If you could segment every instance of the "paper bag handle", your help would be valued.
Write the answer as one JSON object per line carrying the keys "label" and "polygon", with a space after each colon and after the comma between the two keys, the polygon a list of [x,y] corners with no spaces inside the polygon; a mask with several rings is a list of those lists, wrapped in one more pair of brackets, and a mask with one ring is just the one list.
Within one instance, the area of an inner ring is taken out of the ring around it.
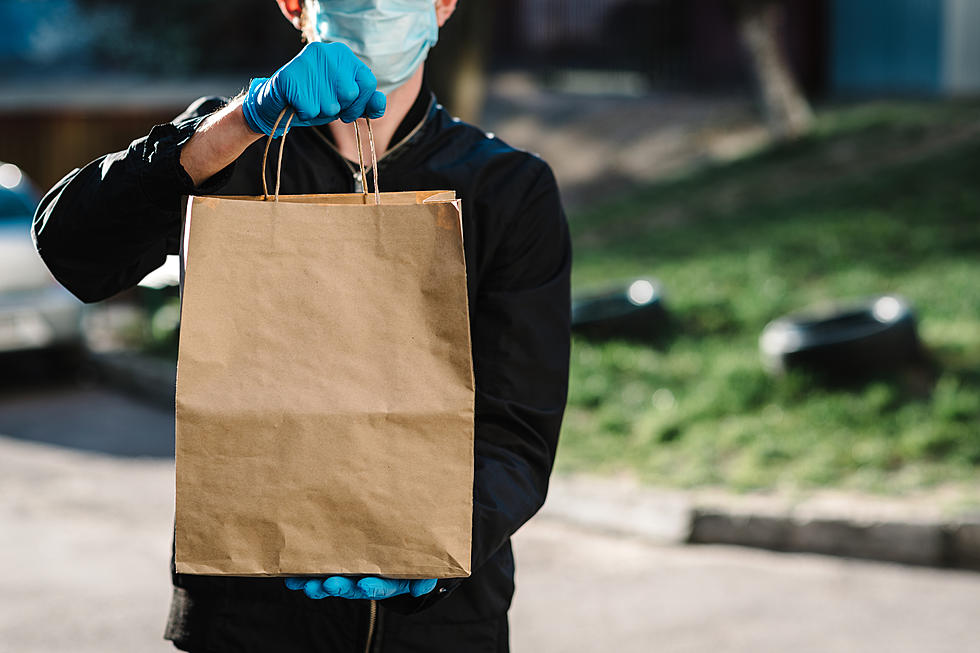
{"label": "paper bag handle", "polygon": [[[371,156],[372,169],[374,173],[374,196],[376,205],[380,205],[379,178],[375,144],[373,136],[373,131],[370,119],[365,118],[369,140]],[[353,120],[353,124],[357,149],[361,178],[362,192],[366,197],[368,194],[367,179],[363,156],[359,129],[357,120]]]}
{"label": "paper bag handle", "polygon": [[[374,173],[373,192],[376,204],[381,204],[378,180],[378,170],[375,144],[373,136],[373,131],[370,119],[365,118],[368,133],[371,155],[372,169]],[[276,120],[270,134],[267,138],[262,160],[262,170],[263,200],[268,200],[269,196],[266,177],[267,156],[273,139],[272,135],[278,127],[288,108],[283,108]],[[281,178],[281,169],[283,150],[287,133],[295,112],[291,112],[285,124],[278,153],[274,201],[278,202]],[[353,124],[357,149],[363,195],[368,196],[367,180],[359,129],[356,119]]]}

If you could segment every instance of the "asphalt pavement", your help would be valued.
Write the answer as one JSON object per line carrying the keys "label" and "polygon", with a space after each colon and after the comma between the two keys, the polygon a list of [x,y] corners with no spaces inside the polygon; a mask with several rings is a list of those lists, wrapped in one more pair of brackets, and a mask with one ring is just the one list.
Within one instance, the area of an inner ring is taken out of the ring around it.
{"label": "asphalt pavement", "polygon": [[728,546],[655,546],[646,541],[592,533],[551,521],[533,521],[515,537],[519,585],[511,615],[513,648],[516,653],[582,651],[630,653],[962,653],[980,651],[976,622],[980,603],[980,574],[910,567],[807,554],[787,554]]}
{"label": "asphalt pavement", "polygon": [[[562,651],[679,652],[695,651],[768,652],[980,652],[975,623],[980,603],[980,573],[912,567],[805,554],[782,554],[736,547],[658,545],[642,539],[585,530],[552,514],[533,520],[515,538],[519,585],[511,615],[514,653]],[[94,387],[39,387],[0,391],[0,540],[0,651],[23,653],[174,650],[161,637],[169,599],[168,561],[173,510],[172,419],[167,411]]]}

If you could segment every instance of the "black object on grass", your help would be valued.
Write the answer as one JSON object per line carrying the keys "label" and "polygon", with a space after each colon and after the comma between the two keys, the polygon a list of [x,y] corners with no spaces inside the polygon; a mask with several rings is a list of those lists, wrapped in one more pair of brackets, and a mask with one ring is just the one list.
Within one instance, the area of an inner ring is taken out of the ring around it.
{"label": "black object on grass", "polygon": [[914,313],[907,302],[895,295],[883,295],[859,302],[803,311],[784,316],[768,324],[761,335],[759,344],[764,364],[774,374],[793,369],[800,369],[820,376],[843,380],[865,378],[892,371],[921,360],[922,350],[917,333]]}
{"label": "black object on grass", "polygon": [[650,279],[636,279],[621,286],[577,297],[572,304],[572,331],[592,339],[607,339],[618,338],[645,341],[657,340],[667,332],[668,314],[664,305],[661,286],[657,281]]}

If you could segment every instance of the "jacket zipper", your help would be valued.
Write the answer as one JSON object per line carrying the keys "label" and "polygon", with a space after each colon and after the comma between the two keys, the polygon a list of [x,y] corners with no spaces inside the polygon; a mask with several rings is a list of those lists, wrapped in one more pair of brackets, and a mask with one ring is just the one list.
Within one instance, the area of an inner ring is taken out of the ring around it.
{"label": "jacket zipper", "polygon": [[[363,191],[365,182],[359,169],[355,169],[350,161],[340,153],[333,143],[322,134],[318,129],[314,129],[315,133],[334,151],[347,167],[352,177],[355,193]],[[371,653],[378,617],[378,608],[376,600],[371,600],[369,604],[369,620],[364,653]],[[431,109],[432,100],[430,98],[430,105],[425,117],[409,134],[393,147],[386,152],[382,157],[399,148],[412,138],[427,120]],[[378,165],[380,166],[380,159]]]}
{"label": "jacket zipper", "polygon": [[371,653],[371,648],[377,621],[377,602],[371,599],[369,609],[369,618],[366,642],[364,652],[367,653]]}
{"label": "jacket zipper", "polygon": [[[314,133],[329,146],[348,168],[352,176],[355,193],[363,192],[365,180],[363,179],[359,169],[355,169],[352,163],[347,158],[343,156],[333,143],[320,132],[318,128],[314,128]],[[384,158],[410,141],[428,120],[431,112],[434,99],[430,97],[429,106],[422,120],[402,139],[396,144],[385,152],[378,160],[378,167]],[[371,600],[369,607],[369,618],[366,642],[364,652],[370,653],[374,637],[378,615],[378,609],[376,600]]]}

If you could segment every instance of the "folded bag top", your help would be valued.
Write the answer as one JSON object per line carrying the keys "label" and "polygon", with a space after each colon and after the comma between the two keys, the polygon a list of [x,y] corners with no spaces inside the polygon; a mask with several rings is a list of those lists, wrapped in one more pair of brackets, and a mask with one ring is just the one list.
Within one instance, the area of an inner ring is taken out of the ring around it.
{"label": "folded bag top", "polygon": [[[469,576],[472,518],[474,392],[460,204],[453,191],[379,192],[372,131],[368,120],[375,183],[373,193],[279,196],[279,183],[285,134],[279,152],[275,193],[268,195],[264,155],[262,197],[187,197],[182,246],[182,306],[176,401],[176,568],[179,573],[251,576],[365,574],[401,578],[447,578]],[[354,122],[362,180],[366,180],[358,126]]]}

